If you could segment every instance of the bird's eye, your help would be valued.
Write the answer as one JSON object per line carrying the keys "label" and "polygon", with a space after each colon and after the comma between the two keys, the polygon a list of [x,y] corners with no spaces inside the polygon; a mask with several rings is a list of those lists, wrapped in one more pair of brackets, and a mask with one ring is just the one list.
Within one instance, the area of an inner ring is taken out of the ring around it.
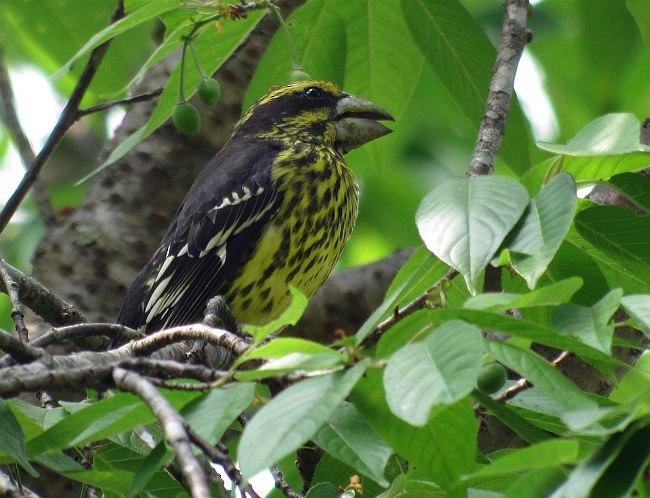
{"label": "bird's eye", "polygon": [[309,87],[303,93],[306,98],[310,100],[314,100],[321,99],[323,96],[323,91],[320,89],[316,87]]}

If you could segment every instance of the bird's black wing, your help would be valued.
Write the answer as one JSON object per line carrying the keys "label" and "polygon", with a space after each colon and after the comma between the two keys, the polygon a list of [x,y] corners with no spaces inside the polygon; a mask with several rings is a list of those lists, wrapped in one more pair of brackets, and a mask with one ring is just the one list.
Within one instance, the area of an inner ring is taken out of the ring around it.
{"label": "bird's black wing", "polygon": [[159,247],[130,288],[117,321],[132,328],[151,331],[199,321],[203,314],[208,300],[222,292],[238,267],[248,256],[281,203],[281,194],[274,189],[271,179],[271,165],[279,150],[279,145],[249,140],[228,143],[206,166],[197,178],[180,207]]}

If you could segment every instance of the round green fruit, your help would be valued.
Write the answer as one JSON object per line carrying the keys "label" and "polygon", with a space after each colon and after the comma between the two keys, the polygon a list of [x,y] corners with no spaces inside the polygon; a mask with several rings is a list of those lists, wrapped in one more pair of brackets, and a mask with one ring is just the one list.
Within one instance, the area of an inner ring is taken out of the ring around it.
{"label": "round green fruit", "polygon": [[198,88],[198,94],[201,101],[205,104],[209,106],[213,106],[219,101],[221,92],[220,85],[218,81],[212,78],[206,78],[201,78]]}
{"label": "round green fruit", "polygon": [[186,102],[176,105],[172,113],[172,120],[177,130],[182,133],[187,134],[194,134],[199,132],[201,127],[201,121],[199,113],[194,106]]}
{"label": "round green fruit", "polygon": [[290,72],[289,79],[289,83],[294,83],[307,80],[311,80],[312,79],[310,75],[301,69],[295,69]]}
{"label": "round green fruit", "polygon": [[478,378],[477,383],[478,388],[482,391],[489,394],[497,392],[504,387],[507,377],[507,373],[505,368],[501,364],[492,362],[494,363],[489,363],[483,366]]}

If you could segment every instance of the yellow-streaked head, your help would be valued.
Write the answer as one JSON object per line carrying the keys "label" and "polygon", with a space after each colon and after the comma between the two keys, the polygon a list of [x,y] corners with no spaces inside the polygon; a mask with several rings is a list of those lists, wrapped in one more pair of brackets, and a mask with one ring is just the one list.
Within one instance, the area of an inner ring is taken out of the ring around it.
{"label": "yellow-streaked head", "polygon": [[249,109],[235,127],[235,135],[321,144],[327,146],[334,146],[346,152],[367,142],[390,133],[390,129],[376,121],[381,120],[395,120],[386,111],[366,100],[343,92],[333,83],[321,81],[302,81],[288,85],[272,88]]}

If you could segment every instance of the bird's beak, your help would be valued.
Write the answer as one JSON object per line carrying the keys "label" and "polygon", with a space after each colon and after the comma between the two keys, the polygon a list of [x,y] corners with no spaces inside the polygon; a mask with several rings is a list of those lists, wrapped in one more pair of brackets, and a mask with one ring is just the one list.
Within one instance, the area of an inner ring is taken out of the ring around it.
{"label": "bird's beak", "polygon": [[364,99],[351,95],[343,94],[336,106],[334,121],[336,132],[336,141],[345,153],[370,141],[388,134],[393,130],[376,121],[381,120],[395,121],[393,117],[383,109]]}

